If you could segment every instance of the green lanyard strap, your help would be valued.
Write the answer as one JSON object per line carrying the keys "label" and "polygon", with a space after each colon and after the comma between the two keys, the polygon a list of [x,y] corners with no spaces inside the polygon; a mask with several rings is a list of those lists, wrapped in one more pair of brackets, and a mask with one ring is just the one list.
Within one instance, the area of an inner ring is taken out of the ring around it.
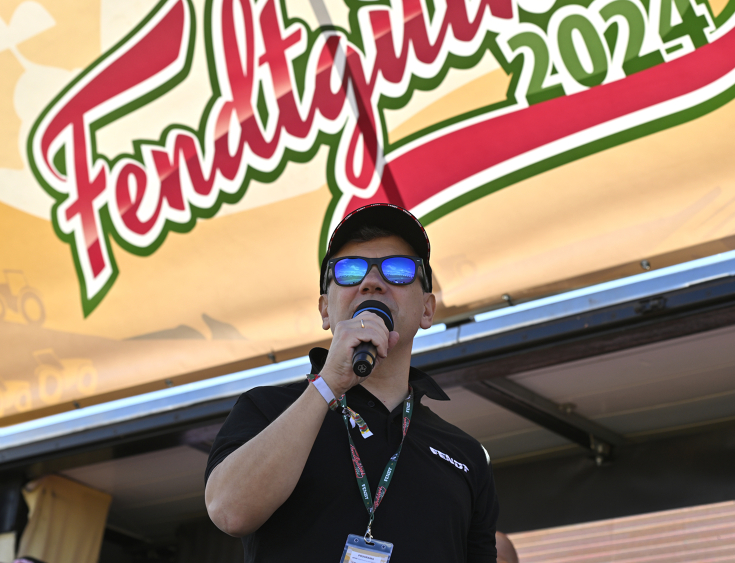
{"label": "green lanyard strap", "polygon": [[397,451],[390,459],[382,474],[374,501],[366,474],[350,433],[350,421],[353,411],[347,407],[345,395],[340,398],[340,405],[342,409],[343,418],[347,431],[350,447],[351,455],[359,492],[369,515],[369,523],[364,537],[367,542],[372,541],[371,528],[377,508],[384,497],[395,472],[396,466],[410,423],[414,405],[412,389],[409,385],[409,394],[405,401],[403,406],[402,439]]}

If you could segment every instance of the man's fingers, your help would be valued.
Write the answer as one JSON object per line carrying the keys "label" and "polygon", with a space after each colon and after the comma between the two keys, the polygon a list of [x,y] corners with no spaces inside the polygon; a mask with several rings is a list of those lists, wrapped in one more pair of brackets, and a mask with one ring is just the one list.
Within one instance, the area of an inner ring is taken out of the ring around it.
{"label": "man's fingers", "polygon": [[398,342],[399,340],[399,333],[395,331],[392,331],[389,333],[388,350],[392,349]]}
{"label": "man's fingers", "polygon": [[397,343],[399,339],[399,335],[396,331],[392,331],[387,334],[389,335],[384,350],[382,346],[378,347],[377,346],[378,354],[381,358],[386,358],[391,348],[393,348]]}
{"label": "man's fingers", "polygon": [[354,375],[352,364],[352,354],[355,348],[362,342],[371,342],[376,348],[378,358],[377,363],[387,357],[389,351],[398,341],[398,332],[389,332],[382,318],[370,312],[365,312],[354,318],[341,321],[335,326],[334,338],[326,361],[322,371],[322,375],[337,397],[366,378]]}
{"label": "man's fingers", "polygon": [[376,348],[377,352],[380,357],[386,357],[389,347],[389,332],[385,324],[382,319],[373,313],[367,311],[359,315],[354,319],[360,322],[356,331],[355,335],[361,342],[371,342]]}
{"label": "man's fingers", "polygon": [[386,357],[388,352],[388,344],[387,340],[383,334],[378,333],[379,338],[373,338],[371,342],[376,348],[377,353],[379,357]]}

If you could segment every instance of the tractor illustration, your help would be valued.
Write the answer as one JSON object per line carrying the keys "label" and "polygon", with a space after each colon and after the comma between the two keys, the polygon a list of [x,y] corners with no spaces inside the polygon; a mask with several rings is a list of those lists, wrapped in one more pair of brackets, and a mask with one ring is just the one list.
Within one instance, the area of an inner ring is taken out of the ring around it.
{"label": "tractor illustration", "polygon": [[9,309],[15,312],[20,312],[28,324],[33,325],[39,325],[43,324],[46,315],[44,306],[37,290],[29,286],[24,273],[20,270],[3,269],[4,281],[0,281],[0,321],[4,319]]}
{"label": "tractor illustration", "polygon": [[56,404],[62,400],[66,391],[71,391],[73,395],[80,393],[84,396],[92,395],[97,387],[98,373],[90,358],[68,358],[60,359],[53,349],[36,350],[33,355],[38,364],[34,374],[38,379],[38,385],[39,397],[44,404],[51,405]]}

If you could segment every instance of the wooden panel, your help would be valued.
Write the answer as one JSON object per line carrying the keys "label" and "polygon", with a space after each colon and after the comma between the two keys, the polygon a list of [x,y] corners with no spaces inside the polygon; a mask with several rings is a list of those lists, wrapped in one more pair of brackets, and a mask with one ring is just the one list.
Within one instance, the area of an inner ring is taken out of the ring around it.
{"label": "wooden panel", "polygon": [[612,561],[629,563],[658,562],[674,563],[681,562],[735,562],[735,501],[721,503],[687,508],[549,529],[508,535],[517,549],[521,563],[606,563]]}

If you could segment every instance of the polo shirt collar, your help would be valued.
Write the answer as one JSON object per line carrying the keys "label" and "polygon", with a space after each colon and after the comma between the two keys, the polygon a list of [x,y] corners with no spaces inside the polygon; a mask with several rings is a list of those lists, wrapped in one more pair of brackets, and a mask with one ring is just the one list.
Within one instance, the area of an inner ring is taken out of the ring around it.
{"label": "polo shirt collar", "polygon": [[[409,381],[415,393],[417,401],[424,395],[431,399],[445,401],[450,399],[438,384],[431,377],[415,367],[410,367],[409,376]],[[316,374],[320,372],[326,361],[328,350],[317,347],[308,352],[311,363],[311,373]]]}

